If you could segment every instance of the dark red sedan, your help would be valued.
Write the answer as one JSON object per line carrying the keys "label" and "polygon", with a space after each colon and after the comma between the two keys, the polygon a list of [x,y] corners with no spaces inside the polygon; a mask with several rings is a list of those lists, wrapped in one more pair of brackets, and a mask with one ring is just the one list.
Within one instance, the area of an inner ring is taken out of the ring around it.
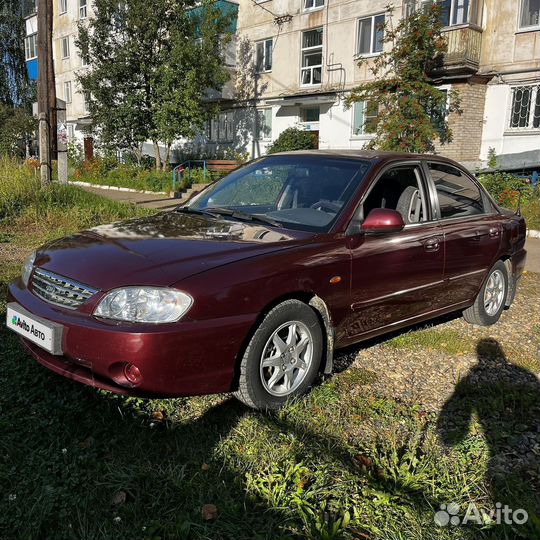
{"label": "dark red sedan", "polygon": [[457,163],[437,156],[373,152],[315,151],[276,154],[252,161],[201,192],[186,205],[152,217],[104,225],[45,245],[27,259],[21,278],[10,285],[7,326],[21,335],[25,346],[40,363],[66,377],[110,391],[135,395],[168,397],[232,391],[249,406],[273,409],[309,389],[319,371],[330,372],[335,349],[453,311],[462,311],[468,323],[492,325],[511,302],[526,259],[524,218],[498,207],[475,179]]}

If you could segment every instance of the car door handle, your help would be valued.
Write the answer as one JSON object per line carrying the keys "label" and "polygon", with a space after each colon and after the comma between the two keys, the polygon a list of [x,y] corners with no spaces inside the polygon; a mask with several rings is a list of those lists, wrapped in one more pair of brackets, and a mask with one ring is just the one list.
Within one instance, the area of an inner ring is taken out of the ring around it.
{"label": "car door handle", "polygon": [[425,251],[430,252],[437,252],[440,248],[440,238],[438,237],[428,238],[424,243],[424,247]]}

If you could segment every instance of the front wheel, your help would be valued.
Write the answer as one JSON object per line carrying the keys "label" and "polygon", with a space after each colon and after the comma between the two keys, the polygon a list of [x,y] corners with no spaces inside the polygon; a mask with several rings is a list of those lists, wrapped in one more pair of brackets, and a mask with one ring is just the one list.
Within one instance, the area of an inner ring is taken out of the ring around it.
{"label": "front wheel", "polygon": [[264,318],[252,337],[240,363],[239,387],[235,396],[247,405],[254,408],[274,410],[280,408],[290,399],[306,392],[313,383],[320,365],[323,347],[323,337],[320,323],[313,309],[304,303],[297,300],[288,300],[273,308]]}
{"label": "front wheel", "polygon": [[508,289],[508,275],[506,266],[502,261],[498,261],[490,270],[487,278],[484,284],[476,298],[474,304],[463,312],[463,316],[466,321],[472,324],[483,326],[490,326],[498,321],[507,301]]}

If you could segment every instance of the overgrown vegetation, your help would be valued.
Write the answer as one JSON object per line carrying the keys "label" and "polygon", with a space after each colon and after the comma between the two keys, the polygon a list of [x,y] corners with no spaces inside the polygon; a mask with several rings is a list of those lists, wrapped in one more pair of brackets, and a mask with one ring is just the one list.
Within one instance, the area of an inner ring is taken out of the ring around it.
{"label": "overgrown vegetation", "polygon": [[525,219],[529,229],[540,230],[540,193],[539,186],[534,187],[523,179],[511,174],[502,172],[498,172],[480,175],[479,179],[484,186],[490,193],[498,204],[510,210],[516,211],[521,198],[521,212]]}
{"label": "overgrown vegetation", "polygon": [[371,148],[409,152],[434,152],[434,142],[438,141],[442,144],[451,142],[452,136],[447,117],[449,113],[460,112],[459,97],[456,91],[443,92],[433,85],[433,78],[440,70],[448,44],[443,36],[439,5],[434,2],[428,7],[420,9],[407,18],[401,19],[394,29],[392,25],[393,8],[389,8],[384,24],[376,29],[375,36],[384,33],[380,43],[386,49],[374,59],[361,59],[360,64],[368,62],[375,79],[353,89],[346,101],[350,106],[356,102],[365,102],[378,106],[379,114],[374,137],[367,146]]}
{"label": "overgrown vegetation", "polygon": [[101,223],[124,219],[137,215],[147,215],[147,211],[90,194],[74,186],[66,186],[55,183],[42,189],[33,163],[21,163],[4,158],[0,162],[0,226],[5,227],[4,234],[16,237],[20,234],[26,244],[40,241]]}
{"label": "overgrown vegetation", "polygon": [[270,144],[266,152],[270,154],[289,151],[314,149],[318,148],[318,141],[312,132],[297,128],[293,127],[286,129],[279,135],[277,139]]}

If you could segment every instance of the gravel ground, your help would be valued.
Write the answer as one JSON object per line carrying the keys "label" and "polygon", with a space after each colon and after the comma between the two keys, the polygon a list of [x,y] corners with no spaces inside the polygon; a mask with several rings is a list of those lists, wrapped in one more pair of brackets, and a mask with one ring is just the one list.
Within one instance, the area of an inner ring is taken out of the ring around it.
{"label": "gravel ground", "polygon": [[[357,356],[351,366],[374,372],[377,376],[371,387],[377,393],[415,404],[420,404],[427,410],[438,411],[453,393],[458,382],[467,376],[487,378],[496,381],[522,382],[527,385],[538,383],[539,361],[540,294],[539,275],[534,273],[525,273],[521,279],[514,304],[504,312],[499,322],[491,327],[481,327],[469,325],[461,317],[432,326],[432,331],[441,332],[441,342],[448,331],[458,334],[463,343],[462,351],[455,353],[433,347],[423,347],[420,341],[417,347],[395,347],[384,341],[368,347],[338,355],[337,363],[349,363],[352,355]],[[484,368],[483,358],[487,358],[491,363],[489,370]]]}

